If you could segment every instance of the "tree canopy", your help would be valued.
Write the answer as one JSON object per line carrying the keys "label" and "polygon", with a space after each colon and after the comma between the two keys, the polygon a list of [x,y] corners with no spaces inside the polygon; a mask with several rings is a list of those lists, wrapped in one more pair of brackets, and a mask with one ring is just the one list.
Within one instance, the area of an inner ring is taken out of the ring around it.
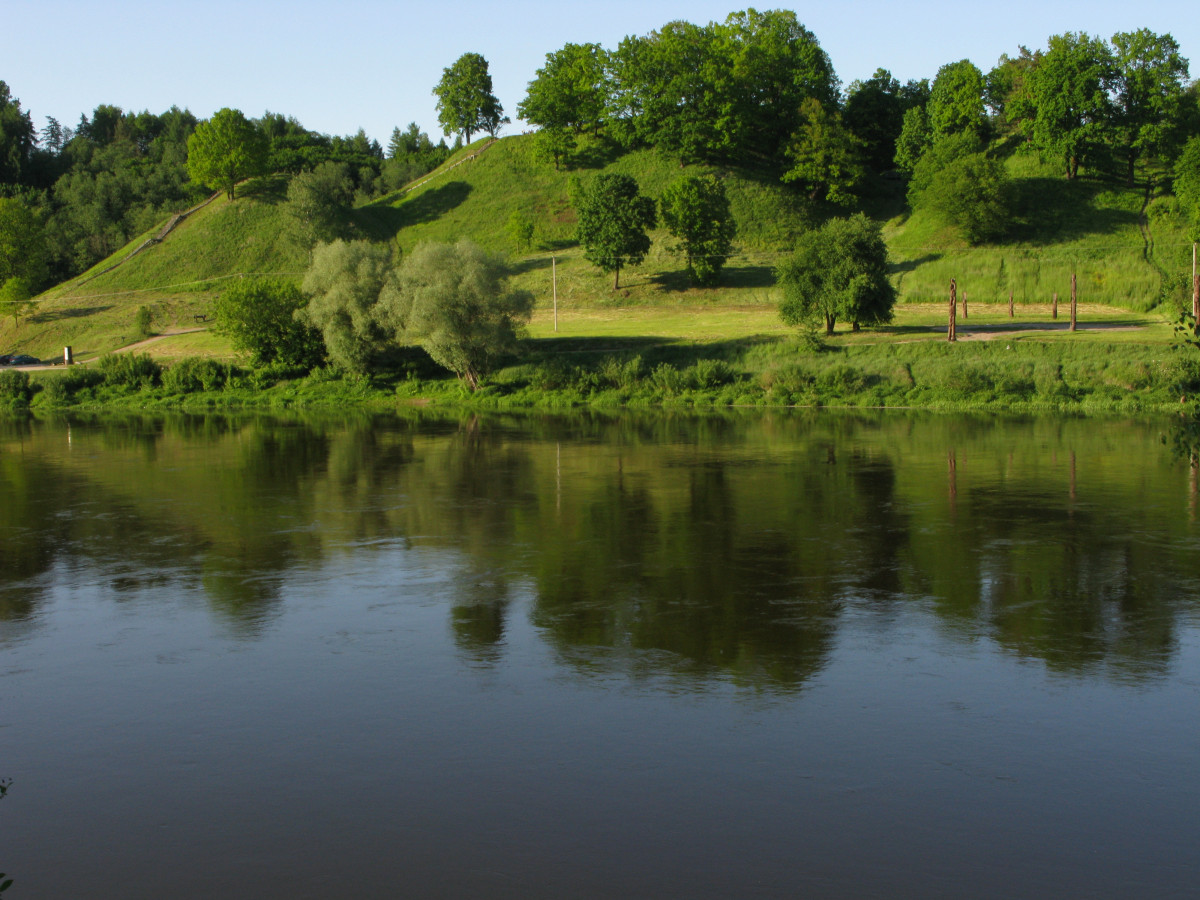
{"label": "tree canopy", "polygon": [[686,258],[689,274],[700,285],[712,285],[718,282],[721,270],[729,256],[736,230],[724,184],[713,175],[685,175],[665,190],[659,201],[663,224],[679,241]]}
{"label": "tree canopy", "polygon": [[577,203],[578,224],[577,231],[578,238],[585,248],[585,258],[605,271],[614,273],[614,290],[618,289],[620,271],[623,266],[640,264],[652,244],[646,232],[656,224],[655,204],[653,200],[640,194],[636,179],[624,174],[599,174],[583,188]]}
{"label": "tree canopy", "polygon": [[235,199],[237,182],[264,172],[268,161],[269,143],[264,134],[237,109],[223,108],[210,119],[197,125],[188,142],[188,172],[193,181],[224,190],[230,200]]}
{"label": "tree canopy", "polygon": [[455,244],[421,243],[399,265],[395,280],[385,290],[380,305],[381,315],[393,331],[397,342],[418,343],[434,361],[455,373],[471,391],[480,389],[482,377],[492,369],[500,358],[515,351],[520,330],[531,316],[534,298],[528,291],[508,289],[509,269],[500,257],[487,253],[471,241],[462,240]]}
{"label": "tree canopy", "polygon": [[298,315],[299,321],[321,331],[329,359],[351,372],[367,372],[375,355],[387,345],[389,334],[381,322],[378,307],[381,294],[393,277],[393,256],[389,246],[367,242],[338,240],[316,246],[310,266],[303,279],[302,289],[310,300]]}
{"label": "tree canopy", "polygon": [[849,205],[854,202],[853,190],[865,173],[863,162],[863,142],[846,128],[839,113],[827,111],[816,99],[809,97],[801,106],[802,125],[785,152],[793,165],[781,176],[784,182],[797,182],[805,186],[811,200],[824,199],[833,204]]}
{"label": "tree canopy", "polygon": [[215,331],[229,336],[234,349],[250,353],[255,364],[262,365],[276,362],[308,368],[320,364],[326,355],[320,332],[297,319],[296,313],[306,305],[307,298],[297,285],[288,281],[266,278],[245,278],[232,281],[221,293],[214,304]]}
{"label": "tree canopy", "polygon": [[526,97],[517,107],[518,115],[526,121],[539,126],[581,131],[598,128],[604,117],[608,101],[607,52],[596,43],[576,44],[568,43],[562,49],[546,55],[546,65],[537,71],[535,79],[529,83]]}
{"label": "tree canopy", "polygon": [[470,143],[472,134],[483,131],[495,136],[501,124],[508,121],[503,114],[503,108],[493,92],[492,81],[486,59],[478,53],[465,53],[450,67],[443,70],[443,76],[433,90],[437,100],[436,106],[439,120],[445,134],[462,134],[465,143]]}
{"label": "tree canopy", "polygon": [[887,251],[880,227],[860,213],[848,218],[832,218],[820,228],[804,233],[793,255],[778,267],[776,274],[783,294],[780,310],[782,319],[789,325],[813,325],[824,322],[826,334],[832,334],[839,318],[859,325],[882,324],[891,320],[896,292],[887,275]]}

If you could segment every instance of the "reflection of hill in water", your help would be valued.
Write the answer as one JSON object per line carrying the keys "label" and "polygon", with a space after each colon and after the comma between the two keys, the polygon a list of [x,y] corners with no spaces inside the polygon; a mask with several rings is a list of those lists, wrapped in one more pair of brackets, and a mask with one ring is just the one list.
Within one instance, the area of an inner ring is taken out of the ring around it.
{"label": "reflection of hill in water", "polygon": [[375,545],[401,541],[457,551],[462,561],[448,620],[462,652],[485,662],[502,658],[514,584],[533,592],[531,623],[569,665],[768,685],[797,687],[823,667],[848,612],[882,630],[912,608],[933,611],[948,633],[969,641],[984,637],[1068,673],[1107,669],[1129,678],[1161,673],[1174,650],[1180,611],[1193,608],[1197,554],[1180,473],[1151,430],[1122,423],[758,413],[751,415],[420,419],[233,419],[214,416],[0,424],[0,618],[10,621],[32,617],[57,565],[84,559],[104,573],[115,598],[181,581],[201,583],[215,611],[251,635],[286,610],[281,593],[298,568],[314,569],[334,555],[357,554],[370,566]]}

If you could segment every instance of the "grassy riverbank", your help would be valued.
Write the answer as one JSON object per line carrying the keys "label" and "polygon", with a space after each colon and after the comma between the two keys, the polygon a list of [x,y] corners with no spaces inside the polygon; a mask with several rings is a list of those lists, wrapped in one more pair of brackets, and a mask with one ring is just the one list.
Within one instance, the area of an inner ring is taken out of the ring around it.
{"label": "grassy riverbank", "polygon": [[48,411],[60,409],[200,409],[345,407],[384,408],[405,404],[502,409],[547,409],[577,407],[855,406],[942,409],[1051,410],[1090,413],[1167,412],[1193,406],[1192,395],[1200,395],[1200,354],[1177,349],[1171,327],[1160,318],[1108,308],[1083,308],[1078,331],[1071,333],[1064,318],[1052,320],[1046,312],[1009,317],[1006,305],[976,307],[967,321],[960,320],[958,343],[947,343],[939,306],[906,306],[892,326],[856,333],[843,331],[831,338],[800,335],[779,325],[773,309],[713,309],[706,315],[662,309],[576,311],[560,318],[557,335],[549,313],[535,317],[522,355],[494,373],[480,392],[471,393],[415,349],[395,360],[386,375],[358,376],[325,369],[310,373],[280,369],[252,369],[229,359],[186,357],[165,367],[145,356],[122,354],[101,365],[32,372],[24,403],[18,395],[19,372],[6,374],[3,405]]}

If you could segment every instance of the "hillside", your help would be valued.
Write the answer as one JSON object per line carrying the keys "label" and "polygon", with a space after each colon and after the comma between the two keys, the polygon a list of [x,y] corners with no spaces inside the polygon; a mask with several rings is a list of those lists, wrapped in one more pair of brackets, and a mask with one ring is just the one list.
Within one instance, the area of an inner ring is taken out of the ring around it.
{"label": "hillside", "polygon": [[[552,303],[551,269],[554,257],[560,308],[666,307],[767,307],[776,301],[773,270],[805,227],[836,211],[817,208],[781,184],[736,170],[721,170],[740,230],[720,288],[692,289],[665,231],[655,232],[652,250],[642,266],[623,271],[621,292],[612,292],[610,278],[588,263],[573,240],[572,184],[603,170],[636,176],[644,193],[655,197],[684,172],[715,171],[705,166],[685,166],[652,150],[620,153],[600,139],[585,139],[569,172],[535,160],[529,136],[512,137],[474,143],[411,189],[386,196],[351,212],[354,233],[380,241],[393,241],[406,253],[420,241],[470,238],[491,250],[513,251],[504,225],[515,211],[536,222],[535,249],[515,257],[518,284],[533,291],[543,309]],[[976,303],[1006,302],[1010,289],[1017,304],[1048,304],[1054,291],[1066,302],[1072,270],[1078,274],[1080,301],[1148,311],[1169,294],[1182,298],[1190,273],[1191,252],[1172,200],[1088,179],[1067,183],[1027,154],[1015,154],[1007,161],[1020,195],[1013,239],[1000,246],[972,248],[927,217],[903,214],[903,183],[880,178],[871,184],[863,205],[884,222],[902,303],[942,301],[952,276]],[[141,305],[151,309],[156,332],[197,327],[224,280],[245,273],[273,273],[299,278],[308,256],[284,207],[286,180],[275,176],[250,183],[235,203],[221,197],[183,221],[166,239],[98,276],[155,232],[143,235],[81,277],[40,296],[38,310],[15,330],[11,318],[0,325],[0,344],[51,357],[71,343],[78,357],[103,352],[138,341],[133,316]],[[163,354],[223,352],[220,339],[201,333],[158,345]]]}

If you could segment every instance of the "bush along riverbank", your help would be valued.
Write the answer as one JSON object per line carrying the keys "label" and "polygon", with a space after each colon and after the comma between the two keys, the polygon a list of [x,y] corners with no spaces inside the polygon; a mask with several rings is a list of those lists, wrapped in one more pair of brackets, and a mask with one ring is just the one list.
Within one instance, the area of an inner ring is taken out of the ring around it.
{"label": "bush along riverbank", "polygon": [[31,373],[15,370],[0,371],[0,408],[11,410],[104,409],[295,408],[341,406],[376,408],[410,404],[499,409],[543,409],[585,407],[849,406],[939,409],[1056,410],[1087,413],[1166,412],[1195,407],[1200,391],[1200,353],[1163,343],[1035,341],[990,341],[951,345],[939,342],[861,344],[838,348],[791,339],[621,347],[605,351],[531,352],[519,363],[498,369],[480,390],[471,392],[418,352],[389,371],[366,376],[323,367],[312,371],[281,366],[250,368],[206,358],[184,358],[167,367],[144,355],[126,354],[103,357],[97,365]]}

